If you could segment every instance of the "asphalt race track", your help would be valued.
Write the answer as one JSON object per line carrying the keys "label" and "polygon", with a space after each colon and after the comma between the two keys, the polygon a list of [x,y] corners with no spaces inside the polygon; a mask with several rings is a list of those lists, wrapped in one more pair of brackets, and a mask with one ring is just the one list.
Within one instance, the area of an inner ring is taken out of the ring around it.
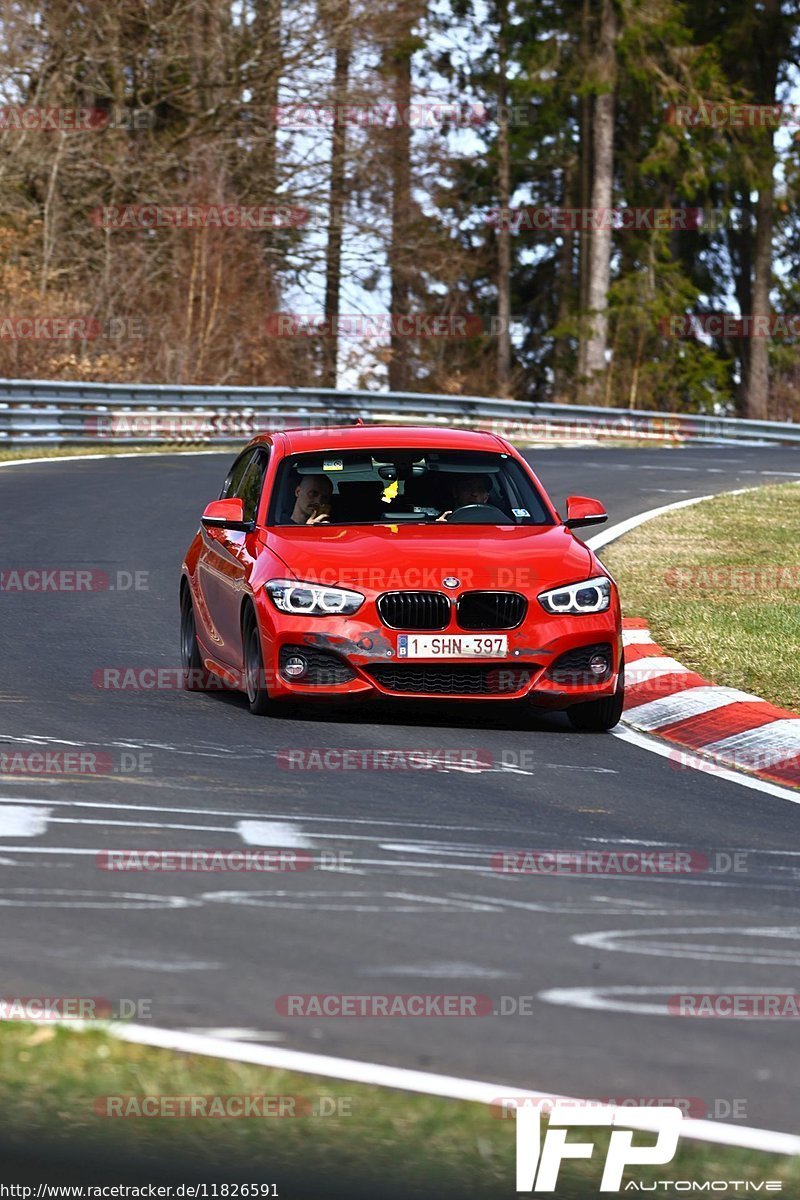
{"label": "asphalt race track", "polygon": [[[796,1131],[797,1029],[791,1020],[690,1019],[669,1015],[667,998],[677,991],[798,990],[799,806],[753,789],[689,770],[610,735],[575,734],[562,716],[536,718],[498,706],[317,710],[280,719],[254,718],[237,694],[96,687],[102,667],[178,667],[178,568],[205,503],[217,496],[231,453],[21,465],[0,469],[3,532],[0,571],[62,567],[142,574],[139,589],[3,594],[0,752],[83,749],[103,755],[114,772],[80,780],[5,774],[0,781],[0,896],[5,994],[151,999],[155,1025],[218,1032],[296,1048],[584,1097],[691,1097],[729,1120],[731,1106],[748,1125]],[[602,498],[613,522],[682,498],[800,477],[795,451],[727,446],[678,450],[541,450],[528,453],[558,505],[569,491]],[[746,853],[746,871],[677,877],[507,877],[492,869],[491,854],[503,850],[615,850],[624,848]],[[97,852],[112,849],[239,849],[279,844],[342,855],[350,869],[276,874],[110,872],[98,868]],[[302,1018],[281,1015],[278,997],[290,993],[412,993],[485,994],[500,1015],[456,1019]],[[288,771],[280,752],[315,746],[489,753],[493,766],[481,771]],[[574,939],[612,931],[628,934],[587,946]]]}

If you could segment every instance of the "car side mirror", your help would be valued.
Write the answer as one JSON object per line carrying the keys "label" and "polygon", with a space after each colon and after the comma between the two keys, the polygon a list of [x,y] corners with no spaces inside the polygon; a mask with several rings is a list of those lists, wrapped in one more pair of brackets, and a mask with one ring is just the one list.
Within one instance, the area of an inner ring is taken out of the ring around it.
{"label": "car side mirror", "polygon": [[576,528],[600,524],[606,522],[608,517],[603,504],[597,499],[579,496],[569,496],[566,500],[567,517],[563,524],[568,528]]}
{"label": "car side mirror", "polygon": [[202,524],[207,528],[216,528],[244,532],[251,532],[255,527],[255,521],[244,521],[243,501],[240,497],[213,501],[206,506],[201,518]]}

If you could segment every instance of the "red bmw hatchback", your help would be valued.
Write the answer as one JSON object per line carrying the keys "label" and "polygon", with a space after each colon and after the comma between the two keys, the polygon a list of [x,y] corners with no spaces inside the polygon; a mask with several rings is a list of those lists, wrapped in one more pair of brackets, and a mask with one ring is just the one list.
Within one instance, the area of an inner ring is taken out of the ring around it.
{"label": "red bmw hatchback", "polygon": [[246,692],[252,713],[277,712],[281,701],[358,696],[502,702],[566,711],[576,729],[606,730],[618,723],[623,705],[621,614],[616,586],[600,562],[570,530],[608,519],[599,501],[571,496],[562,520],[530,467],[510,443],[491,433],[427,428],[357,426],[349,428],[289,431],[256,437],[233,463],[218,499],[207,505],[182,567],[180,590],[182,660],[188,687],[198,689],[218,681]]}

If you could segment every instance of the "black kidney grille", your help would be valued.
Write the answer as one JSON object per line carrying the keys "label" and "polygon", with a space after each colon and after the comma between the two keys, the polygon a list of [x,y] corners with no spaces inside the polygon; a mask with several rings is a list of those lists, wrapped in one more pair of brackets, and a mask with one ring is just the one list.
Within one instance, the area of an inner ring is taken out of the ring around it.
{"label": "black kidney grille", "polygon": [[457,607],[457,622],[460,627],[467,630],[500,630],[516,628],[523,620],[527,610],[527,600],[523,595],[514,592],[488,591],[474,591],[464,593],[459,597]]}
{"label": "black kidney grille", "polygon": [[448,597],[441,593],[432,591],[400,591],[384,593],[378,598],[377,605],[378,612],[383,624],[390,628],[400,630],[442,630],[448,625],[450,617],[450,602]]}
{"label": "black kidney grille", "polygon": [[530,680],[536,667],[519,668],[505,663],[454,664],[409,664],[389,663],[371,666],[366,669],[381,686],[392,692],[437,695],[511,695],[523,689]]}

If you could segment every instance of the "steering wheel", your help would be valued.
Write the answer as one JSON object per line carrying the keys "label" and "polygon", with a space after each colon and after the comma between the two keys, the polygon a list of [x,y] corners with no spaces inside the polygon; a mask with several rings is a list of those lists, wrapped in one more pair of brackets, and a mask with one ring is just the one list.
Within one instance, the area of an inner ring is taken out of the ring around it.
{"label": "steering wheel", "polygon": [[446,519],[447,523],[506,524],[512,524],[507,514],[494,505],[486,504],[469,504],[454,510]]}

